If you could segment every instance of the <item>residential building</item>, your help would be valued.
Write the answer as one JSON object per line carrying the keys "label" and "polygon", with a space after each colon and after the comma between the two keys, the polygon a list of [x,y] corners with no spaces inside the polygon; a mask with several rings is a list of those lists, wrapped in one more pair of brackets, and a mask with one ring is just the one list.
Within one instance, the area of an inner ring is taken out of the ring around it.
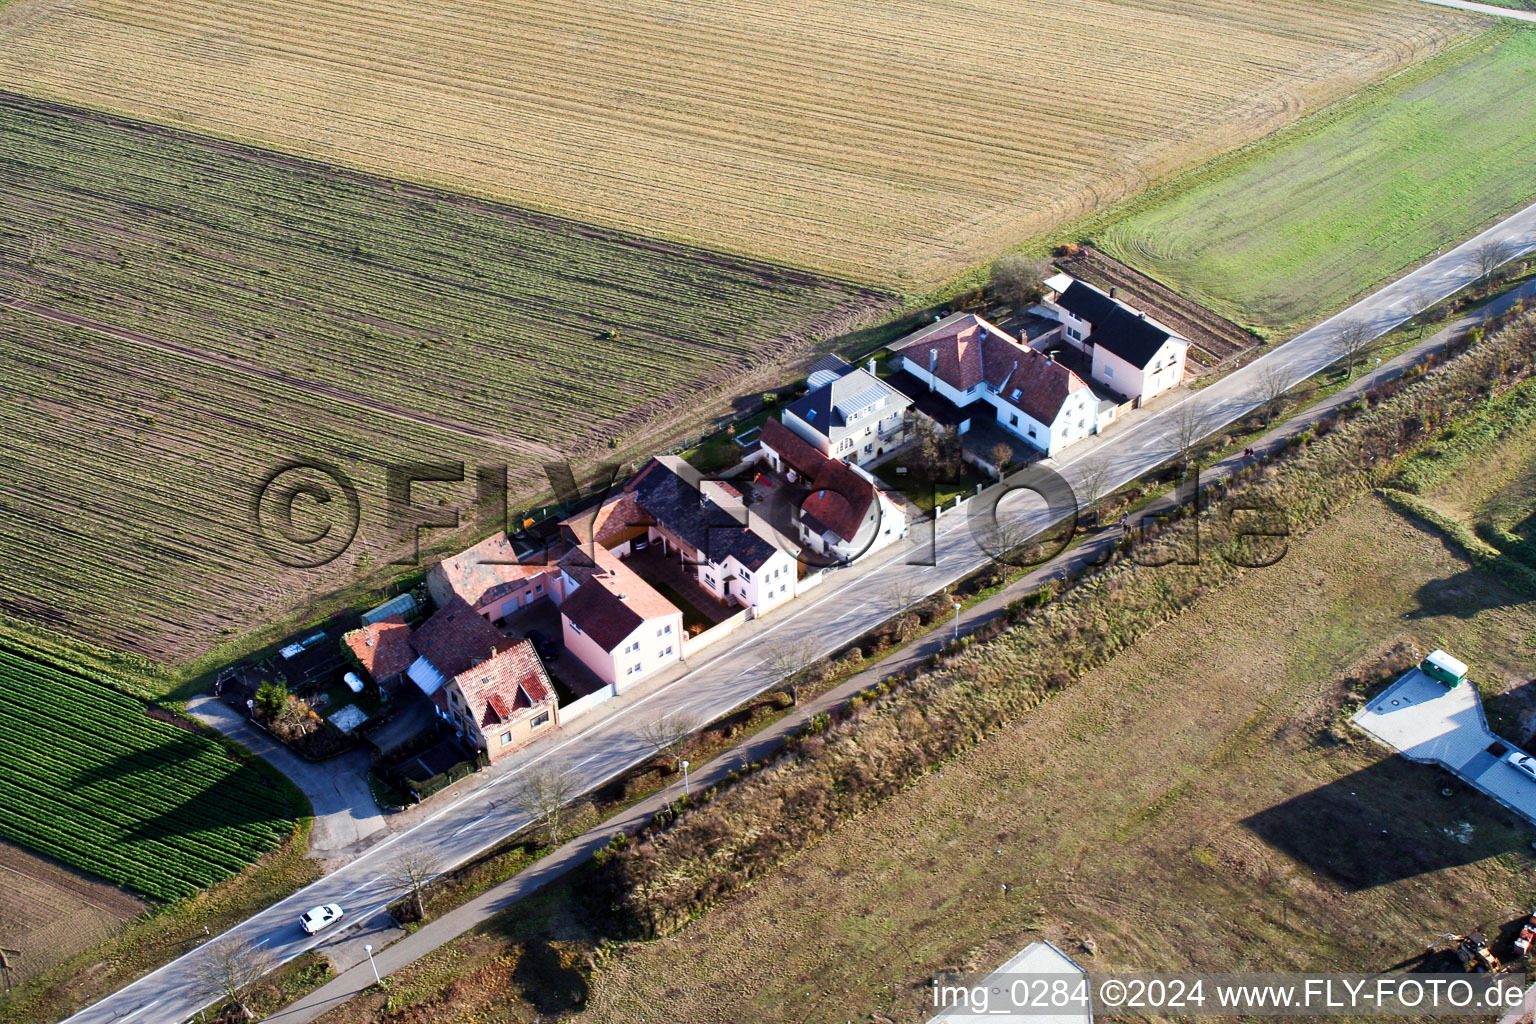
{"label": "residential building", "polygon": [[405,672],[429,698],[450,680],[479,662],[488,660],[516,642],[507,638],[464,600],[454,595],[440,605],[439,609],[409,636],[409,643],[416,656]]}
{"label": "residential building", "polygon": [[1065,341],[1091,358],[1092,378],[1140,405],[1178,385],[1184,379],[1189,340],[1120,300],[1112,291],[1108,293],[1063,273],[1046,280],[1047,293],[1042,306],[1063,322]]}
{"label": "residential building", "polygon": [[750,609],[754,618],[795,597],[799,562],[749,516],[734,487],[705,479],[689,465],[674,457],[656,457],[646,463],[625,485],[623,493],[650,516],[648,539],[660,543],[665,554],[676,557],[689,575],[718,600]]}
{"label": "residential building", "polygon": [[1104,402],[1083,379],[1048,353],[1029,348],[983,318],[966,312],[949,316],[892,344],[892,350],[901,357],[903,372],[960,410],[987,410],[1001,427],[1049,456],[1099,430]]}
{"label": "residential building", "polygon": [[484,752],[491,763],[511,753],[560,723],[557,694],[531,641],[518,639],[486,660],[477,663],[454,676],[432,695],[433,703],[469,744]]}
{"label": "residential building", "polygon": [[564,598],[560,605],[564,646],[603,681],[623,688],[681,659],[685,636],[681,611],[600,544],[571,550],[559,561]]}
{"label": "residential building", "polygon": [[906,439],[906,411],[912,402],[905,395],[881,381],[874,372],[873,359],[867,368],[855,368],[834,355],[826,357],[814,366],[808,380],[810,392],[783,410],[781,417],[783,424],[823,454],[858,464],[869,463]]}
{"label": "residential building", "polygon": [[760,450],[770,466],[790,480],[807,486],[811,491],[801,504],[795,521],[801,543],[828,561],[850,563],[907,535],[908,527],[904,512],[864,469],[824,455],[778,421],[765,422],[760,437]]}
{"label": "residential building", "polygon": [[396,613],[345,634],[343,642],[364,674],[379,687],[388,686],[399,678],[410,666],[417,656],[410,642],[412,630],[401,614]]}
{"label": "residential building", "polygon": [[440,609],[455,599],[462,600],[488,620],[499,621],[523,607],[543,598],[559,599],[551,590],[556,570],[552,565],[536,562],[526,565],[517,558],[505,532],[500,532],[457,554],[443,559],[429,570],[427,577],[428,590]]}

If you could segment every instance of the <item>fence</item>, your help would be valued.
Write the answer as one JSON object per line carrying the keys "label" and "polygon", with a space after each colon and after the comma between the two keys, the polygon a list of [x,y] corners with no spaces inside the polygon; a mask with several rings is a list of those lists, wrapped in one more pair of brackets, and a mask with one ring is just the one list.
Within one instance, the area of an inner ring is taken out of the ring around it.
{"label": "fence", "polygon": [[686,638],[682,645],[682,656],[686,658],[725,637],[748,619],[750,609],[743,608],[737,612],[696,636]]}
{"label": "fence", "polygon": [[617,695],[615,684],[608,684],[593,692],[559,708],[559,718],[561,726],[568,724],[583,715],[591,711],[603,703]]}

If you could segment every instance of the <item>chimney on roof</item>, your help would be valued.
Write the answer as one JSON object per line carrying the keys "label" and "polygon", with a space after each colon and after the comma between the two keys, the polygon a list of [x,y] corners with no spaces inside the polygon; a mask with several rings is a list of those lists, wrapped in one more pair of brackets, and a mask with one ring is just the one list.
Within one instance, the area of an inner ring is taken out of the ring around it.
{"label": "chimney on roof", "polygon": [[1147,315],[1143,312],[1139,312],[1138,317],[1143,320],[1147,319]]}
{"label": "chimney on roof", "polygon": [[627,594],[624,592],[620,592],[616,595],[621,601],[627,599]]}
{"label": "chimney on roof", "polygon": [[1118,294],[1118,287],[1112,286],[1109,291],[1109,296],[1112,298],[1117,298]]}

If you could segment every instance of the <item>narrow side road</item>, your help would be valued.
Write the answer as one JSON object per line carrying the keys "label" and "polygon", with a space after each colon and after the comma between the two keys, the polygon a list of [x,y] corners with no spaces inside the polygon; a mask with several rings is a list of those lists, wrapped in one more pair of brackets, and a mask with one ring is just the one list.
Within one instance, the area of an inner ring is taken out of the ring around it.
{"label": "narrow side road", "polygon": [[1536,24],[1536,12],[1504,7],[1486,3],[1475,2],[1475,0],[1421,0],[1421,2],[1491,16],[1511,19]]}

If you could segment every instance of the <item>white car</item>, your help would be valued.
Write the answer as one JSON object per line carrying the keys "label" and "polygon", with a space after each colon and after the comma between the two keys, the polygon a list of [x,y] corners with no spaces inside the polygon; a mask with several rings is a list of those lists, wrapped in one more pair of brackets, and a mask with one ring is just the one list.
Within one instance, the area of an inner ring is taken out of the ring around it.
{"label": "white car", "polygon": [[1506,760],[1513,768],[1532,780],[1536,782],[1536,759],[1519,751],[1512,751],[1507,755]]}
{"label": "white car", "polygon": [[344,911],[340,905],[333,903],[318,906],[303,914],[300,919],[301,928],[308,934],[314,934],[327,927],[343,917]]}

